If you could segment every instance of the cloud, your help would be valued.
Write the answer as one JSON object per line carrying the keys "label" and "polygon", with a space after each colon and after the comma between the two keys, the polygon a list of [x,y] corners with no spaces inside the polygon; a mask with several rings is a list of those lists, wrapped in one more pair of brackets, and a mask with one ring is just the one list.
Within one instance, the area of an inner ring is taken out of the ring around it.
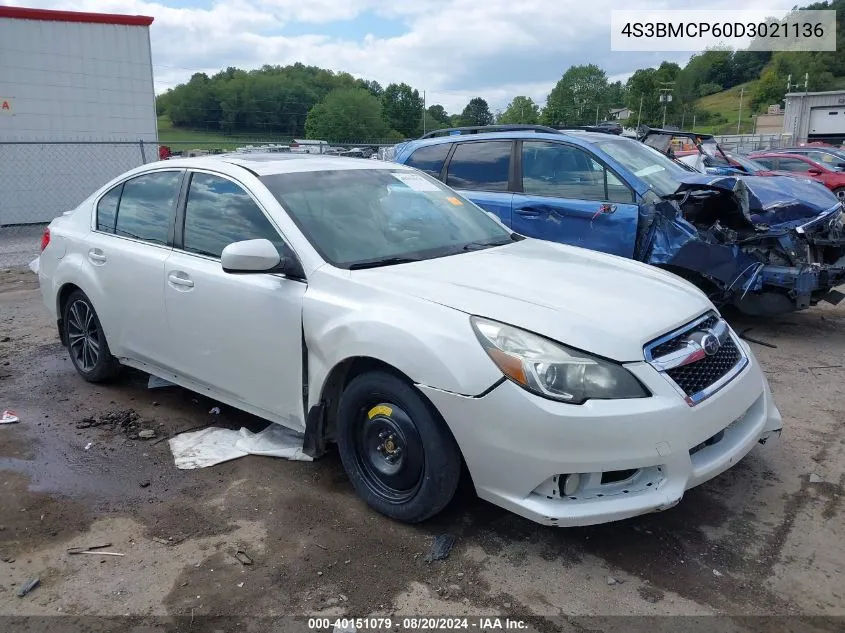
{"label": "cloud", "polygon": [[[267,64],[303,63],[347,72],[384,84],[403,81],[426,93],[428,103],[441,103],[451,112],[460,111],[470,98],[482,95],[494,109],[503,108],[514,95],[524,94],[541,103],[567,67],[573,64],[595,63],[605,69],[611,78],[625,78],[638,68],[656,64],[665,59],[684,64],[690,55],[610,52],[610,11],[619,4],[608,0],[575,3],[544,0],[418,0],[402,2],[377,0],[192,0],[199,6],[168,6],[168,1],[122,0],[14,0],[12,4],[64,9],[151,15],[156,18],[151,30],[156,88],[159,92],[187,80],[194,71],[212,73],[229,66],[255,68]],[[401,28],[396,36],[378,37],[367,35],[367,14],[395,21]],[[648,8],[657,11],[678,6],[668,0],[644,2],[633,1],[625,9]],[[696,9],[736,9],[734,0],[700,0]],[[346,23],[345,35],[325,36],[326,24]],[[765,9],[770,0],[746,0],[742,9]],[[285,28],[295,23],[297,35],[285,34]]]}

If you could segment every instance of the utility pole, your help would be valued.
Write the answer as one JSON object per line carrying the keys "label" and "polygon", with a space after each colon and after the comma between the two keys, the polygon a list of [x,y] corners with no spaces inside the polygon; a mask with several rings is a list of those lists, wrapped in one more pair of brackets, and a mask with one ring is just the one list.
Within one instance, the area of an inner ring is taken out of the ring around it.
{"label": "utility pole", "polygon": [[663,122],[662,127],[665,128],[668,103],[672,101],[672,94],[673,88],[674,82],[661,82],[661,85],[671,87],[664,87],[659,89],[660,93],[659,101],[663,103]]}
{"label": "utility pole", "polygon": [[691,131],[693,131],[694,132],[696,124],[696,114],[694,110],[693,115],[693,121]]}
{"label": "utility pole", "polygon": [[596,121],[595,125],[598,126],[599,120],[599,105],[597,102],[596,109]]}
{"label": "utility pole", "polygon": [[641,97],[638,112],[637,124],[637,128],[640,128],[641,116],[643,105],[644,95],[641,94]]}
{"label": "utility pole", "polygon": [[422,119],[422,123],[423,135],[425,135],[426,131],[426,116],[425,118],[426,110],[426,93],[424,89],[423,94],[423,104]]}
{"label": "utility pole", "polygon": [[744,91],[744,85],[741,89],[739,103],[739,110],[737,128],[737,135],[741,134],[741,126],[742,106]]}

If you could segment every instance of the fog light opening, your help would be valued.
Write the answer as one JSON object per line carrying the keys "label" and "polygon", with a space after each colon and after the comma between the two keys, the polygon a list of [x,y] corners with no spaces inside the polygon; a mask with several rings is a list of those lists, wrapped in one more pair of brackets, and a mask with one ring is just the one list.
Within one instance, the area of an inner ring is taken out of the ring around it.
{"label": "fog light opening", "polygon": [[579,474],[576,473],[565,476],[562,489],[565,496],[573,496],[577,491],[580,485],[581,478]]}

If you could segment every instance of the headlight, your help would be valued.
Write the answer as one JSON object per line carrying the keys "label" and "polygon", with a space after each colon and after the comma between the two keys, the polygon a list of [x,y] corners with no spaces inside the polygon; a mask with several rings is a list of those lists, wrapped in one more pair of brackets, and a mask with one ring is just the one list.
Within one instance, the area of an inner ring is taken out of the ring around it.
{"label": "headlight", "polygon": [[617,399],[646,397],[650,395],[637,379],[621,365],[595,357],[518,328],[478,317],[472,317],[471,322],[480,342],[490,357],[506,377],[528,390],[542,396],[572,404],[581,404],[589,399]]}

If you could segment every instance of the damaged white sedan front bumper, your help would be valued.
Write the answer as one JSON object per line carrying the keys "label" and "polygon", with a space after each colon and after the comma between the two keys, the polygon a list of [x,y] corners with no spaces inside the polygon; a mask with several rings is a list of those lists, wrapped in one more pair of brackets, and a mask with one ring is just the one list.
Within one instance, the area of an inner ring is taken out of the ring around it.
{"label": "damaged white sedan front bumper", "polygon": [[648,398],[624,400],[591,400],[578,407],[542,398],[506,380],[482,397],[468,397],[419,386],[446,419],[462,451],[479,496],[534,521],[548,525],[575,526],[608,522],[671,508],[681,500],[685,491],[718,475],[740,461],[758,443],[780,433],[783,423],[764,375],[747,344],[731,333],[731,339],[747,361],[729,383],[699,402],[691,403],[678,394],[678,385],[645,361],[624,365],[654,394]]}

